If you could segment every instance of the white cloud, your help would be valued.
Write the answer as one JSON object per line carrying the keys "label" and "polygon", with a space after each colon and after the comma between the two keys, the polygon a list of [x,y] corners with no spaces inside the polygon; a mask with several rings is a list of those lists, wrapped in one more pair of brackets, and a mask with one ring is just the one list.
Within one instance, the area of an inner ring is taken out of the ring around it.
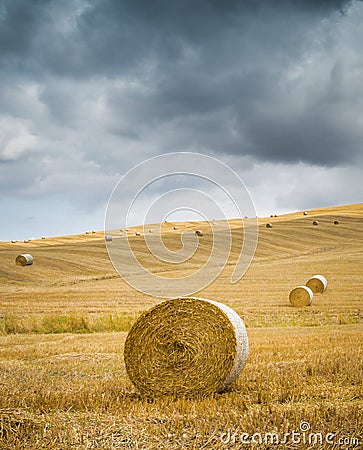
{"label": "white cloud", "polygon": [[17,160],[27,152],[36,147],[37,138],[30,132],[31,124],[30,120],[20,119],[2,115],[0,118],[0,161],[6,161]]}

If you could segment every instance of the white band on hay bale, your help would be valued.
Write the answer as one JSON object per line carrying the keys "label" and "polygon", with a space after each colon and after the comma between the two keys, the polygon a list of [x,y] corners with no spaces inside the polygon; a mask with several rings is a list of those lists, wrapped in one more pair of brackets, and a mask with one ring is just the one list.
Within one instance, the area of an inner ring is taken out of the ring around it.
{"label": "white band on hay bale", "polygon": [[312,277],[306,282],[306,286],[310,288],[314,294],[317,293],[323,293],[326,291],[327,287],[327,281],[325,277],[321,275],[316,275]]}
{"label": "white band on hay bale", "polygon": [[289,299],[292,306],[310,306],[312,303],[313,297],[313,293],[312,291],[309,287],[305,286],[298,286],[292,290],[289,295]]}
{"label": "white band on hay bale", "polygon": [[112,235],[106,235],[105,237],[105,241],[108,242],[112,241],[113,239]]}
{"label": "white band on hay bale", "polygon": [[203,231],[201,230],[196,230],[195,233],[197,236],[203,236]]}
{"label": "white band on hay bale", "polygon": [[272,224],[271,223],[267,223],[266,226],[268,228],[272,228]]}
{"label": "white band on hay bale", "polygon": [[17,266],[28,266],[33,264],[34,260],[33,256],[29,254],[22,254],[17,256],[15,261]]}
{"label": "white band on hay bale", "polygon": [[236,379],[243,367],[248,353],[248,340],[244,323],[235,311],[220,303],[205,299],[193,298],[176,298],[157,305],[141,315],[132,327],[126,339],[124,354],[126,369],[130,379],[140,393],[147,396],[173,395],[192,396],[204,395],[222,391]]}

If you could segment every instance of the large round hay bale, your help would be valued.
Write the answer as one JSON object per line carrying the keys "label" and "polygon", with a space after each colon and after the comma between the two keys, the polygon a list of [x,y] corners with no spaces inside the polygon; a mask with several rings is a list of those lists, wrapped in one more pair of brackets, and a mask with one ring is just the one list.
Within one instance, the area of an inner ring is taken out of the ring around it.
{"label": "large round hay bale", "polygon": [[201,237],[202,235],[203,237],[203,231],[201,230],[196,230],[195,233],[196,235]]}
{"label": "large round hay bale", "polygon": [[107,242],[111,242],[113,239],[112,235],[105,235],[105,241]]}
{"label": "large round hay bale", "polygon": [[326,291],[327,287],[327,281],[325,277],[321,275],[315,275],[309,279],[306,283],[306,286],[310,288],[314,294],[317,293],[323,293]]}
{"label": "large round hay bale", "polygon": [[21,254],[17,256],[15,261],[17,266],[28,266],[33,264],[34,260],[33,256],[29,254]]}
{"label": "large round hay bale", "polygon": [[305,211],[304,210],[303,215],[308,215],[307,211]]}
{"label": "large round hay bale", "polygon": [[142,315],[133,326],[126,339],[124,354],[126,369],[130,379],[141,394],[148,396],[172,395],[193,396],[222,391],[235,380],[243,367],[248,353],[248,340],[244,323],[234,310],[224,305],[210,300],[194,298],[178,298],[158,304]]}
{"label": "large round hay bale", "polygon": [[305,286],[298,286],[292,290],[289,295],[289,299],[291,304],[294,306],[310,306],[312,302],[313,298],[313,293],[311,289],[309,287]]}
{"label": "large round hay bale", "polygon": [[140,232],[138,231],[136,231],[135,234],[136,236],[140,236]]}
{"label": "large round hay bale", "polygon": [[271,223],[267,223],[266,226],[266,228],[272,228],[272,224]]}
{"label": "large round hay bale", "polygon": [[320,223],[316,220],[314,220],[313,223],[313,225],[317,225]]}
{"label": "large round hay bale", "polygon": [[339,220],[334,220],[334,224],[337,225],[340,223]]}

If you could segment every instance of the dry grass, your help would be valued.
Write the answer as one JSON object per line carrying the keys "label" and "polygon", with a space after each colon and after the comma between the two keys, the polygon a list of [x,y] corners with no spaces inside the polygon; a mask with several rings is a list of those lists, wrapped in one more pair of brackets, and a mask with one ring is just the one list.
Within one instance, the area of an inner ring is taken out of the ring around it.
{"label": "dry grass", "polygon": [[[127,377],[123,360],[123,349],[126,333],[135,317],[157,301],[131,290],[114,272],[107,256],[102,233],[18,243],[0,243],[0,379],[0,449],[108,449],[119,448],[142,449],[202,449],[245,448],[233,443],[223,445],[219,436],[228,429],[239,433],[290,432],[298,430],[301,420],[309,422],[313,432],[336,433],[335,439],[356,437],[362,442],[363,405],[362,392],[363,356],[362,303],[362,265],[363,205],[351,205],[283,216],[273,219],[273,234],[265,226],[272,218],[260,219],[260,236],[256,257],[245,277],[235,285],[230,284],[230,276],[241,245],[239,221],[231,221],[235,240],[229,264],[216,281],[198,295],[228,304],[240,314],[248,328],[250,352],[246,365],[236,385],[226,393],[191,399],[168,397],[151,401],[138,396]],[[190,223],[185,226],[169,223],[163,225],[163,235],[169,248],[180,248],[180,229],[202,229],[204,235],[194,259],[174,277],[193,269],[207,256],[212,241],[206,223]],[[322,295],[317,294],[310,308],[291,308],[287,294],[314,273],[323,273],[328,280],[328,290]],[[32,267],[17,267],[14,262],[15,255],[31,250],[36,262]],[[313,448],[353,448],[349,446],[319,444]],[[140,251],[144,251],[142,237],[131,237]],[[312,448],[305,444],[290,444],[278,448]],[[270,445],[246,446],[246,448],[276,448]],[[319,220],[319,227],[310,226],[313,219]],[[332,223],[339,218],[339,228]]]}

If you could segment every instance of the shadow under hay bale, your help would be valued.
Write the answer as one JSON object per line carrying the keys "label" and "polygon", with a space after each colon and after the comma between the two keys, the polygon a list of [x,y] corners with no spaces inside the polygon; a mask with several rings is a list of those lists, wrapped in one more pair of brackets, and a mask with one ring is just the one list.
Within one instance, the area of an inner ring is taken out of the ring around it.
{"label": "shadow under hay bale", "polygon": [[314,294],[317,293],[321,293],[321,294],[325,292],[327,288],[327,280],[324,276],[320,275],[316,275],[312,277],[306,282],[306,286],[310,288]]}
{"label": "shadow under hay bale", "polygon": [[21,254],[16,257],[15,262],[17,266],[29,266],[33,264],[34,263],[34,259],[32,255],[28,254]]}
{"label": "shadow under hay bale", "polygon": [[126,369],[130,379],[140,393],[148,397],[167,395],[193,396],[206,395],[225,390],[237,377],[244,365],[248,351],[248,339],[243,321],[232,309],[224,305],[210,300],[193,298],[178,298],[161,303],[147,311],[136,321],[126,339],[124,354]]}
{"label": "shadow under hay bale", "polygon": [[298,286],[292,290],[289,295],[289,300],[292,306],[300,307],[303,306],[310,306],[312,303],[313,297],[313,293],[311,289],[309,287],[305,286]]}

